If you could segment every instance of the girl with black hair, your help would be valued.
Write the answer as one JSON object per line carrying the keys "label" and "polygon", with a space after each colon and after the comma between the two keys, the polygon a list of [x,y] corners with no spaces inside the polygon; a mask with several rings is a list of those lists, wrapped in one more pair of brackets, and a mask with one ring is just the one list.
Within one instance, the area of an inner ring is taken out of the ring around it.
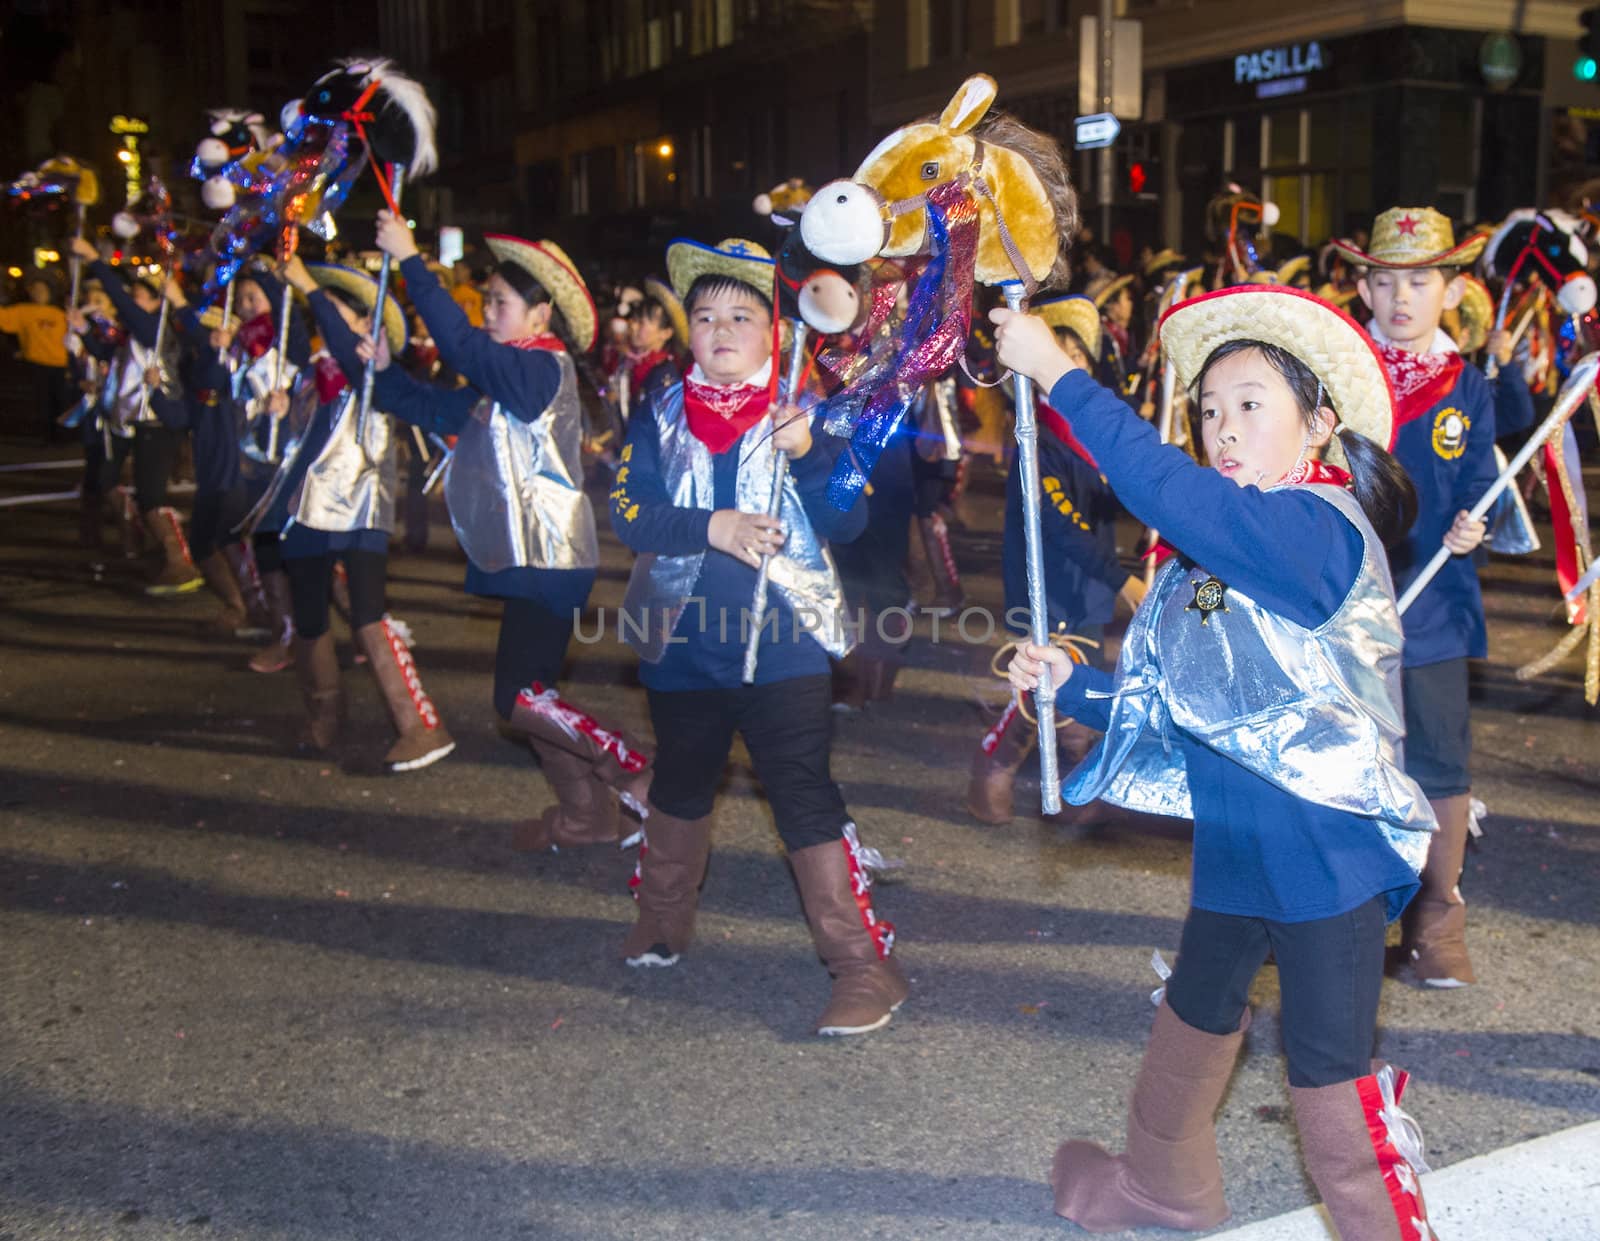
{"label": "girl with black hair", "polygon": [[1344,312],[1290,287],[1239,286],[1181,303],[1162,318],[1162,341],[1182,381],[1195,383],[1209,468],[1198,465],[1070,363],[1038,319],[996,311],[1000,360],[1041,383],[1133,516],[1159,529],[1174,548],[1127,631],[1116,676],[1070,663],[1057,649],[1026,644],[1010,666],[1013,687],[1030,692],[1048,663],[1061,712],[1104,730],[1106,739],[1064,782],[1064,798],[1077,805],[1098,797],[1140,811],[1193,817],[1195,838],[1189,915],[1131,1101],[1127,1153],[1114,1157],[1089,1142],[1068,1142],[1057,1150],[1051,1175],[1057,1212],[1095,1232],[1154,1225],[1200,1231],[1227,1218],[1213,1120],[1249,1023],[1248,986],[1270,950],[1277,959],[1289,1080],[1305,1161],[1346,1241],[1430,1236],[1415,1173],[1425,1170],[1413,1126],[1397,1106],[1406,1075],[1372,1062],[1387,926],[1414,896],[1435,823],[1426,798],[1401,767],[1400,627],[1383,542],[1403,536],[1416,509],[1411,484],[1387,450],[1393,431],[1393,397],[1376,349]]}
{"label": "girl with black hair", "polygon": [[411,302],[434,338],[441,360],[468,380],[465,387],[447,389],[423,383],[390,366],[387,348],[380,342],[374,404],[423,430],[459,437],[444,487],[451,519],[468,561],[467,592],[505,601],[494,672],[494,709],[534,749],[557,796],[557,804],[518,831],[514,844],[527,849],[617,841],[623,832],[618,800],[643,815],[650,756],[626,736],[559,695],[556,689],[573,629],[596,579],[598,550],[593,511],[583,489],[579,356],[594,345],[597,315],[586,285],[556,244],[491,234],[485,240],[498,263],[485,286],[482,329],[476,328],[427,267],[404,220],[384,210],[378,216],[377,244],[398,261]]}

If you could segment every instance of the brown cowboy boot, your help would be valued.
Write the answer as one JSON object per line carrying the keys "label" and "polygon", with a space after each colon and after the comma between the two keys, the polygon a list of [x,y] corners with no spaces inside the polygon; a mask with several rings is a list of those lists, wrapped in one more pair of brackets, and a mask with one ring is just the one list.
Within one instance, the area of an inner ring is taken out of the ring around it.
{"label": "brown cowboy boot", "polygon": [[895,957],[891,956],[895,935],[893,924],[877,917],[870,901],[870,879],[862,862],[854,823],[846,824],[843,838],[793,851],[790,858],[816,949],[834,979],[830,999],[815,1027],[818,1035],[837,1036],[865,1033],[884,1027],[909,995],[909,985]]}
{"label": "brown cowboy boot", "polygon": [[[508,722],[513,730],[552,748],[561,749],[587,761],[593,778],[617,793],[625,806],[644,819],[652,774],[652,755],[619,730],[608,728],[583,709],[561,698],[556,691],[537,682],[519,693]],[[555,786],[559,797],[562,787]]]}
{"label": "brown cowboy boot", "polygon": [[297,749],[307,753],[324,754],[332,750],[338,740],[343,710],[340,671],[331,632],[326,632],[313,640],[293,639],[294,661],[298,672],[306,709],[306,720],[297,743]]}
{"label": "brown cowboy boot", "polygon": [[[1057,730],[1058,772],[1063,781],[1086,758],[1098,740],[1098,732],[1074,720],[1068,719]],[[1098,800],[1082,805],[1073,805],[1063,800],[1062,807],[1049,821],[1059,826],[1083,826],[1104,821],[1112,808]]]}
{"label": "brown cowboy boot", "polygon": [[1013,788],[1016,774],[1032,749],[1036,736],[1034,728],[1021,716],[1017,700],[1014,696],[994,725],[984,736],[973,759],[965,803],[970,813],[981,822],[993,825],[1008,824],[1014,816]]}
{"label": "brown cowboy boot", "polygon": [[430,765],[453,752],[456,743],[443,724],[431,699],[422,686],[409,648],[395,631],[388,617],[377,622],[362,626],[355,631],[356,644],[366,655],[399,736],[384,758],[385,765],[393,772],[416,770]]}
{"label": "brown cowboy boot", "polygon": [[547,808],[540,817],[520,824],[513,834],[512,848],[530,852],[597,844],[615,844],[621,839],[623,822],[617,794],[594,776],[591,761],[537,737],[528,737],[529,745],[539,757],[541,767],[557,798],[557,804]]}
{"label": "brown cowboy boot", "polygon": [[1185,1024],[1163,1000],[1158,1010],[1130,1103],[1126,1153],[1115,1156],[1087,1141],[1066,1141],[1055,1152],[1050,1179],[1055,1194],[1055,1212],[1091,1232],[1111,1232],[1151,1226],[1196,1231],[1216,1226],[1228,1217],[1213,1123],[1251,1018],[1247,1009],[1236,1032],[1226,1035],[1212,1035]]}
{"label": "brown cowboy boot", "polygon": [[1399,952],[1399,973],[1421,986],[1442,989],[1465,987],[1477,982],[1465,944],[1466,904],[1457,885],[1463,869],[1470,817],[1470,795],[1464,794],[1430,801],[1440,827],[1430,841],[1427,862],[1421,874],[1421,888],[1402,916],[1402,937]]}
{"label": "brown cowboy boot", "polygon": [[964,594],[944,519],[938,513],[916,518],[927,562],[935,587],[935,602],[937,606],[958,610],[964,605]]}
{"label": "brown cowboy boot", "polygon": [[240,590],[247,619],[244,630],[238,636],[256,639],[265,638],[274,632],[274,616],[266,598],[264,587],[251,545],[248,541],[241,540],[225,544],[220,549]]}
{"label": "brown cowboy boot", "polygon": [[638,918],[622,944],[622,954],[631,967],[674,966],[691,941],[701,886],[707,870],[711,829],[710,816],[689,821],[671,816],[650,803],[632,886],[638,905]]}
{"label": "brown cowboy boot", "polygon": [[231,568],[220,550],[216,550],[199,562],[198,567],[206,585],[222,604],[222,609],[210,624],[219,635],[230,637],[246,636],[247,614],[243,598]]}
{"label": "brown cowboy boot", "polygon": [[1343,1241],[1420,1241],[1436,1237],[1430,1227],[1417,1175],[1427,1171],[1420,1134],[1413,1119],[1398,1106],[1409,1075],[1383,1064],[1373,1075],[1320,1088],[1290,1087],[1305,1164]]}
{"label": "brown cowboy boot", "polygon": [[203,579],[197,571],[182,529],[181,519],[176,509],[166,506],[144,514],[146,529],[153,529],[162,546],[163,554],[163,565],[146,589],[145,594],[162,597],[191,593],[203,586]]}
{"label": "brown cowboy boot", "polygon": [[270,617],[270,635],[266,644],[252,656],[248,665],[251,671],[266,674],[275,673],[287,668],[292,660],[292,651],[295,633],[293,621],[291,588],[286,572],[278,570],[262,576],[263,595]]}

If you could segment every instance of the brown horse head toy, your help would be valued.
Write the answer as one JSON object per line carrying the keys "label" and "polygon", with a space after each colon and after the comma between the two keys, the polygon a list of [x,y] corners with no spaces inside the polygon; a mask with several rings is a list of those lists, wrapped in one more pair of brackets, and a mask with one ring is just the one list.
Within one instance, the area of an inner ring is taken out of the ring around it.
{"label": "brown horse head toy", "polygon": [[853,265],[874,256],[903,257],[922,253],[929,243],[925,207],[930,190],[955,182],[970,193],[978,206],[979,234],[974,263],[974,279],[987,285],[1019,280],[1029,289],[1063,283],[1067,275],[1065,252],[1078,222],[1077,200],[1057,141],[991,108],[998,89],[994,79],[982,73],[966,79],[939,117],[918,121],[892,132],[868,155],[851,180],[828,183],[813,195],[800,220],[806,247],[828,262]]}

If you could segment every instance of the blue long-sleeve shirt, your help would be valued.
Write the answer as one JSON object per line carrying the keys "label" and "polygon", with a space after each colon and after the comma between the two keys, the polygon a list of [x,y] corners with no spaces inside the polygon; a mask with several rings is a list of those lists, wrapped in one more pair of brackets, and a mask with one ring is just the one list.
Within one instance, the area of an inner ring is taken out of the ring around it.
{"label": "blue long-sleeve shirt", "polygon": [[[704,601],[703,608],[689,605],[660,663],[641,665],[640,680],[655,691],[739,687],[745,651],[740,619],[753,603],[758,570],[709,545],[709,525],[714,510],[735,509],[738,465],[754,437],[768,433],[766,422],[759,423],[726,451],[713,455],[713,510],[674,506],[661,473],[656,407],[660,394],[640,405],[630,420],[622,463],[628,474],[611,493],[612,525],[619,538],[634,552],[678,556],[705,553],[691,596]],[[835,508],[827,499],[828,482],[843,443],[813,423],[811,451],[790,461],[790,472],[807,518],[819,538],[831,542],[848,542],[861,535],[868,514],[860,496],[847,512]],[[802,630],[776,590],[769,592],[769,607],[779,620],[777,636],[767,627],[762,636],[755,683],[766,684],[829,672],[828,656],[816,640]]]}
{"label": "blue long-sleeve shirt", "polygon": [[[420,256],[412,256],[399,265],[412,303],[426,324],[445,364],[468,379],[466,387],[444,388],[417,380],[393,364],[376,374],[374,404],[397,418],[444,437],[459,434],[479,401],[486,397],[499,404],[503,415],[530,423],[545,415],[560,390],[561,370],[557,356],[548,350],[520,348],[495,342],[484,330],[474,327],[459,304],[440,286]],[[569,615],[584,608],[597,570],[514,567],[490,574],[469,561],[465,590],[476,595],[538,599],[560,615]]]}
{"label": "blue long-sleeve shirt", "polygon": [[[99,259],[90,265],[90,275],[99,280],[116,309],[122,326],[130,338],[146,349],[155,349],[159,332],[159,311],[148,311],[140,308],[114,268]],[[150,407],[162,425],[170,430],[181,431],[189,427],[189,410],[181,390],[169,392],[158,386],[151,391]],[[167,342],[163,342],[169,365],[175,353]],[[168,377],[175,388],[181,389],[180,377],[175,374]]]}
{"label": "blue long-sleeve shirt", "polygon": [[182,371],[191,432],[197,494],[214,494],[227,491],[239,483],[239,431],[229,392],[230,372],[209,343],[209,333],[200,322],[198,309],[191,305],[171,312],[182,341]]}
{"label": "blue long-sleeve shirt", "polygon": [[[1443,539],[1460,511],[1472,509],[1498,476],[1492,448],[1496,437],[1495,395],[1481,372],[1464,363],[1455,386],[1428,411],[1398,427],[1394,453],[1416,485],[1419,515],[1405,540],[1390,551],[1390,562],[1397,594],[1401,594],[1442,545]],[[1402,617],[1405,639],[1404,666],[1417,667],[1460,658],[1484,658],[1487,654],[1487,634],[1474,556],[1453,554]]]}
{"label": "blue long-sleeve shirt", "polygon": [[[1329,620],[1353,587],[1365,548],[1361,533],[1325,501],[1297,487],[1268,492],[1238,485],[1159,441],[1159,433],[1084,373],[1073,370],[1057,383],[1049,398],[1097,462],[1128,511],[1157,528],[1179,553],[1269,609],[1311,629]],[[1335,916],[1383,894],[1389,918],[1397,916],[1417,889],[1416,876],[1368,820],[1296,797],[1179,729],[1171,736],[1185,763],[1195,824],[1191,899],[1193,906],[1221,913],[1295,923]],[[1112,690],[1113,677],[1099,670],[1078,665],[1057,695],[1063,713],[1102,730],[1109,720],[1109,700],[1088,695]]]}

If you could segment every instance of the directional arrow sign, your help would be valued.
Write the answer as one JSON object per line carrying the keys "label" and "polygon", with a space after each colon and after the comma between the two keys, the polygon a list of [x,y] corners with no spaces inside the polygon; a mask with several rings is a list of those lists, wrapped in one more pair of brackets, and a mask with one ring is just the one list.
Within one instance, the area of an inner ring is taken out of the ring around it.
{"label": "directional arrow sign", "polygon": [[1075,147],[1080,150],[1102,148],[1112,145],[1120,133],[1120,123],[1113,113],[1099,113],[1077,117],[1075,123]]}

